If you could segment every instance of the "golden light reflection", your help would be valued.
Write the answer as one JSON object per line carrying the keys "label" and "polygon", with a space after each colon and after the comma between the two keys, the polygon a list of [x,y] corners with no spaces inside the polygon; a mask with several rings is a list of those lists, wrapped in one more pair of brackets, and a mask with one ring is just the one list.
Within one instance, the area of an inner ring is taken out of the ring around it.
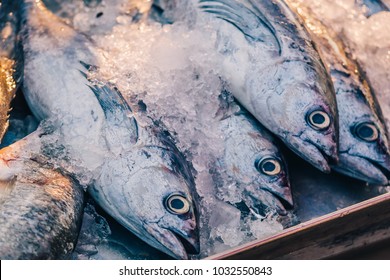
{"label": "golden light reflection", "polygon": [[0,142],[3,137],[5,133],[8,128],[9,123],[8,121],[11,102],[14,97],[16,89],[16,83],[14,79],[14,75],[15,69],[14,70],[15,61],[4,57],[0,57]]}
{"label": "golden light reflection", "polygon": [[[4,94],[10,94],[14,95],[12,93],[16,88],[16,84],[13,76],[15,71],[14,69],[15,63],[15,61],[7,58],[5,57],[0,57],[0,88],[3,96],[3,90],[4,90]],[[2,99],[4,97],[2,96],[1,96]]]}

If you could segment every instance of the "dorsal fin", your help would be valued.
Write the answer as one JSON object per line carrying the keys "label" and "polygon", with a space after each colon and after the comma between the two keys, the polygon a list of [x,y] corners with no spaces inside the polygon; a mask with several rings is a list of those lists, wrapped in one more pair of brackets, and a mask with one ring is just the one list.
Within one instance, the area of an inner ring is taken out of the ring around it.
{"label": "dorsal fin", "polygon": [[125,127],[129,132],[128,137],[134,145],[138,140],[138,128],[136,119],[132,115],[133,113],[130,107],[122,95],[117,88],[111,85],[107,84],[94,84],[89,86],[95,95],[101,106],[104,112],[106,119],[109,120],[110,125],[117,127],[120,126]]}
{"label": "dorsal fin", "polygon": [[[133,145],[138,141],[138,126],[132,110],[127,102],[121,93],[114,85],[89,78],[87,73],[80,71],[88,80],[90,82],[89,86],[96,97],[100,105],[103,110],[105,117],[111,127],[124,127],[128,132],[127,136],[130,140]],[[84,62],[80,61],[81,65],[91,72],[96,71],[97,67]]]}
{"label": "dorsal fin", "polygon": [[250,8],[234,0],[199,0],[201,10],[216,15],[216,17],[226,21],[233,25],[244,34],[248,41],[262,43],[273,46],[280,56],[281,53],[281,44],[279,38],[277,37],[275,29],[266,17],[256,5],[254,1],[249,1],[251,7]]}

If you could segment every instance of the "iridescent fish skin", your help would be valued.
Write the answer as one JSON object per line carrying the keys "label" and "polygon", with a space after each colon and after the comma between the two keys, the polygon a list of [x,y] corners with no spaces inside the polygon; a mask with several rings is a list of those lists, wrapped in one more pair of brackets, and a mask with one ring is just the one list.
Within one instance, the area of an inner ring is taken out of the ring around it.
{"label": "iridescent fish skin", "polygon": [[[107,124],[104,128],[104,137],[111,151],[119,151],[113,158],[105,161],[94,184],[90,189],[91,195],[119,222],[149,244],[173,257],[187,259],[187,252],[195,254],[199,252],[199,242],[197,222],[197,211],[191,190],[188,186],[193,185],[190,172],[186,168],[186,161],[174,146],[169,136],[162,132],[155,136],[152,130],[157,131],[159,126],[139,128],[135,118],[129,117],[133,112],[119,91],[107,85],[96,84],[91,86],[104,112]],[[135,142],[125,141],[132,135]]]}
{"label": "iridescent fish skin", "polygon": [[19,22],[14,5],[6,3],[0,4],[0,142],[1,142],[9,126],[9,113],[11,110],[11,102],[13,99],[20,83],[22,70],[21,69],[22,59],[18,42],[17,35]]}
{"label": "iridescent fish skin", "polygon": [[[268,131],[246,116],[244,115],[235,115],[235,116],[224,120],[222,124],[228,135],[225,140],[225,161],[228,173],[233,177],[235,181],[242,185],[242,195],[245,199],[249,207],[255,208],[259,206],[275,210],[281,214],[286,214],[286,207],[290,209],[293,205],[291,190],[286,163],[275,141]],[[271,204],[267,205],[268,200],[262,199],[266,192],[270,193],[274,198]],[[244,132],[246,134],[239,134],[237,129],[234,129],[238,124],[241,128],[240,132]]]}
{"label": "iridescent fish skin", "polygon": [[346,47],[336,34],[327,28],[318,20],[312,17],[309,9],[302,7],[293,0],[288,0],[291,6],[295,8],[311,32],[313,38],[316,43],[329,70],[335,88],[339,115],[339,164],[331,166],[333,169],[343,174],[374,184],[387,184],[390,171],[390,154],[388,134],[379,104],[368,82],[361,73],[359,65],[353,60],[349,54],[345,51]]}
{"label": "iridescent fish skin", "polygon": [[110,86],[89,82],[87,73],[93,65],[98,65],[98,51],[91,40],[77,32],[47,10],[41,1],[31,0],[21,0],[22,20],[26,23],[21,30],[25,62],[23,87],[27,101],[35,116],[41,120],[48,119],[58,124],[59,133],[72,161],[79,164],[79,167],[68,171],[77,178],[86,178],[84,183],[89,185],[89,191],[99,205],[119,222],[150,245],[176,258],[187,259],[187,253],[197,253],[199,249],[197,222],[197,215],[191,189],[192,179],[185,170],[186,161],[181,161],[180,153],[169,138],[155,126],[139,126],[131,110],[127,105],[120,93]]}
{"label": "iridescent fish skin", "polygon": [[[254,115],[256,119],[277,136],[297,154],[325,173],[330,171],[328,159],[338,162],[338,131],[336,101],[334,90],[329,76],[307,32],[283,1],[269,1],[251,0],[245,1],[223,0],[215,1],[199,0],[200,10],[229,23],[229,28],[221,29],[216,32],[226,40],[221,40],[217,48],[222,57],[222,77],[230,83],[232,93],[247,110]],[[245,38],[247,43],[245,47],[230,42],[232,51],[228,51],[226,47],[227,43],[232,37],[232,32],[240,32]]]}
{"label": "iridescent fish skin", "polygon": [[[20,259],[28,260],[35,259],[60,259],[69,258],[72,251],[75,247],[77,240],[83,214],[84,200],[84,191],[81,185],[69,176],[55,169],[48,163],[48,159],[39,154],[28,152],[26,143],[30,140],[26,139],[18,142],[0,151],[0,166],[1,170],[0,197],[0,258],[13,260]],[[34,133],[29,139],[39,139],[38,133]]]}
{"label": "iridescent fish skin", "polygon": [[[220,98],[221,102],[220,112],[225,108],[225,114],[220,121],[220,128],[224,143],[224,156],[218,160],[218,165],[229,178],[228,182],[224,182],[225,185],[235,185],[242,200],[248,208],[261,215],[265,215],[265,213],[275,211],[282,215],[287,214],[286,209],[290,209],[294,206],[293,202],[287,164],[280,150],[280,146],[270,132],[260,124],[245,110],[226,94],[222,93]],[[229,112],[228,107],[239,108]],[[220,186],[220,188],[226,188],[226,186]]]}

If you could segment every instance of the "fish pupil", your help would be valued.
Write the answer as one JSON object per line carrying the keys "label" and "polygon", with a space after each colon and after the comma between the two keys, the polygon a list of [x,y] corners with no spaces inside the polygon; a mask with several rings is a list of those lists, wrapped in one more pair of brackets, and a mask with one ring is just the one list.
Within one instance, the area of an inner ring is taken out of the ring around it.
{"label": "fish pupil", "polygon": [[359,126],[358,133],[361,136],[359,137],[366,138],[370,138],[372,137],[374,133],[373,128],[366,125],[364,125],[360,127]]}
{"label": "fish pupil", "polygon": [[177,210],[183,209],[185,205],[183,201],[179,199],[172,199],[170,203],[172,208],[175,209],[179,209]]}
{"label": "fish pupil", "polygon": [[312,120],[314,124],[323,124],[325,122],[325,118],[322,114],[318,113],[317,113],[312,116]]}
{"label": "fish pupil", "polygon": [[266,172],[273,172],[276,168],[275,164],[273,162],[269,161],[267,162],[265,162],[262,167],[265,173]]}

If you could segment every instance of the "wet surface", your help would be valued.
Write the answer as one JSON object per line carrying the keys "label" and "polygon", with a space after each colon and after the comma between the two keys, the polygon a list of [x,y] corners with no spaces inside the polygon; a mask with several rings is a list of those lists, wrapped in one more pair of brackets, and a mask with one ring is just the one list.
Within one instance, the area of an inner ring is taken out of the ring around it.
{"label": "wet surface", "polygon": [[[295,205],[291,212],[295,214],[294,220],[285,222],[291,225],[313,219],[371,198],[388,191],[387,187],[370,186],[365,183],[335,173],[327,174],[322,173],[311,166],[293,154],[285,147],[285,153],[288,163],[290,172],[292,189]],[[166,255],[150,247],[125,229],[100,209],[95,206],[91,199],[85,208],[84,223],[79,236],[79,242],[73,255],[73,259],[170,259]],[[31,132],[37,127],[37,122],[32,116],[20,91],[13,103],[9,130],[4,139],[1,147],[7,146]],[[388,258],[390,256],[384,251],[376,257]],[[357,258],[376,258],[370,253]],[[92,5],[95,1],[86,1]]]}

